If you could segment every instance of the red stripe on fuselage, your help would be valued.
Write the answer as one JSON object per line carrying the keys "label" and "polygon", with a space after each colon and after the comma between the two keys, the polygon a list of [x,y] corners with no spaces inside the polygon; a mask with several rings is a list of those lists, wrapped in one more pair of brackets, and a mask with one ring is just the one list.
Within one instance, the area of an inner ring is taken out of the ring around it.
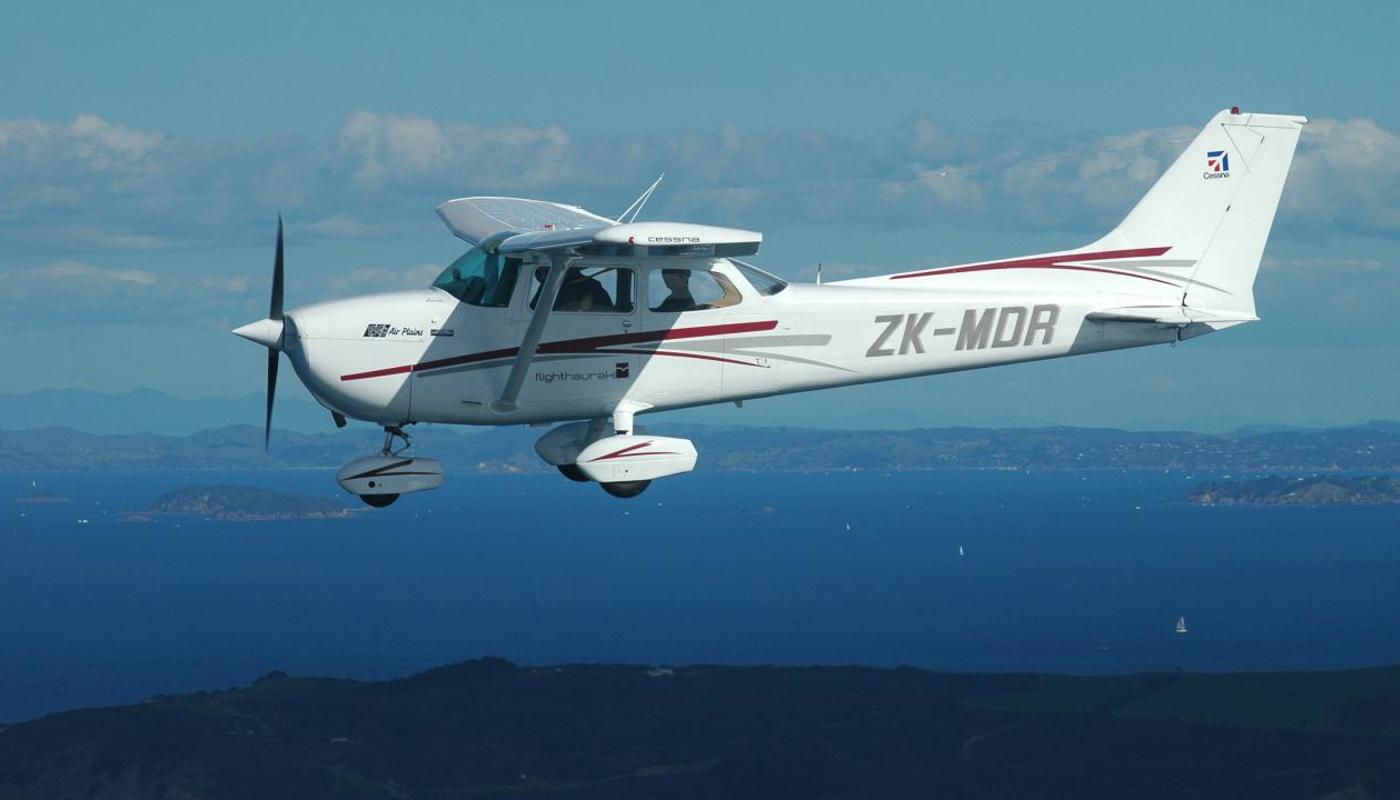
{"label": "red stripe on fuselage", "polygon": [[1171,247],[1152,247],[1083,253],[1073,253],[985,263],[959,267],[933,269],[889,276],[891,280],[950,274],[1008,269],[1037,268],[1098,272],[1139,278],[1169,285],[1176,285],[1166,281],[1140,274],[1096,267],[1073,266],[1063,262],[1077,262],[1157,256],[1165,254]]}
{"label": "red stripe on fuselage", "polygon": [[[775,330],[778,322],[766,321],[688,327],[572,339],[543,343],[537,349],[537,354],[561,354],[585,352],[603,352],[602,348],[613,345],[645,343],[719,335]],[[344,375],[339,379],[347,381],[429,370],[512,357],[518,353],[518,348],[504,348],[494,350]]]}

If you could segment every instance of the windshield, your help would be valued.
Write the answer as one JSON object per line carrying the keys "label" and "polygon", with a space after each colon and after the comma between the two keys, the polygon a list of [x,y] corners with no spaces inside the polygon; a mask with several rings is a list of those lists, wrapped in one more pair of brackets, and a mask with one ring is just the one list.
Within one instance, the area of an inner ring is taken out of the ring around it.
{"label": "windshield", "polygon": [[775,295],[787,287],[788,283],[782,279],[744,262],[733,259],[729,260],[748,281],[759,294],[766,296]]}
{"label": "windshield", "polygon": [[432,285],[451,294],[461,302],[476,306],[495,307],[505,307],[509,305],[522,262],[520,258],[506,257],[498,253],[489,253],[480,248],[474,248],[457,259],[440,274]]}

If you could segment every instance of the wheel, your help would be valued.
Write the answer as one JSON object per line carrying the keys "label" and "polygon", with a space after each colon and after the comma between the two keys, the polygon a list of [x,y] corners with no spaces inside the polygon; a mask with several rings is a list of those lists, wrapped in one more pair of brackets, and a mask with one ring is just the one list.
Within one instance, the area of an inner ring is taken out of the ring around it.
{"label": "wheel", "polygon": [[359,496],[362,501],[368,505],[375,508],[383,508],[389,506],[399,498],[399,494],[364,494]]}
{"label": "wheel", "polygon": [[573,481],[580,482],[589,482],[591,481],[576,464],[562,464],[557,466],[558,470],[567,478]]}
{"label": "wheel", "polygon": [[615,497],[622,498],[632,498],[642,493],[650,484],[650,480],[636,481],[611,482],[600,484],[604,491]]}

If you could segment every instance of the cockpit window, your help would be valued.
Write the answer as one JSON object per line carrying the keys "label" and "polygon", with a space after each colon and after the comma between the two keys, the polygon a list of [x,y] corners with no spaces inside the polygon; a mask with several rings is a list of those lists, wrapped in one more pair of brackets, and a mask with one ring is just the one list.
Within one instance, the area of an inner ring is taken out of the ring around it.
{"label": "cockpit window", "polygon": [[749,264],[735,259],[730,259],[730,263],[744,276],[758,293],[765,296],[776,295],[788,286],[787,282],[775,276]]}
{"label": "cockpit window", "polygon": [[489,307],[508,307],[522,264],[522,259],[487,252],[480,248],[473,248],[449,265],[433,282],[433,286],[449,293],[460,301],[471,305]]}

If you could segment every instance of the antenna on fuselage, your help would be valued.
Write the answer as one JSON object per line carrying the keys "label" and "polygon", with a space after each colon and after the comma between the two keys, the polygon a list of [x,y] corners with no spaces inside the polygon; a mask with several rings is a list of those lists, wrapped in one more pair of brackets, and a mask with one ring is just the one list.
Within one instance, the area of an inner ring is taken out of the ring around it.
{"label": "antenna on fuselage", "polygon": [[637,217],[646,203],[663,180],[665,176],[664,171],[650,186],[644,193],[640,196],[617,218],[617,222],[621,224],[627,224],[635,221]]}
{"label": "antenna on fuselage", "polygon": [[822,283],[822,264],[823,263],[819,262],[816,269],[816,284],[819,285]]}

